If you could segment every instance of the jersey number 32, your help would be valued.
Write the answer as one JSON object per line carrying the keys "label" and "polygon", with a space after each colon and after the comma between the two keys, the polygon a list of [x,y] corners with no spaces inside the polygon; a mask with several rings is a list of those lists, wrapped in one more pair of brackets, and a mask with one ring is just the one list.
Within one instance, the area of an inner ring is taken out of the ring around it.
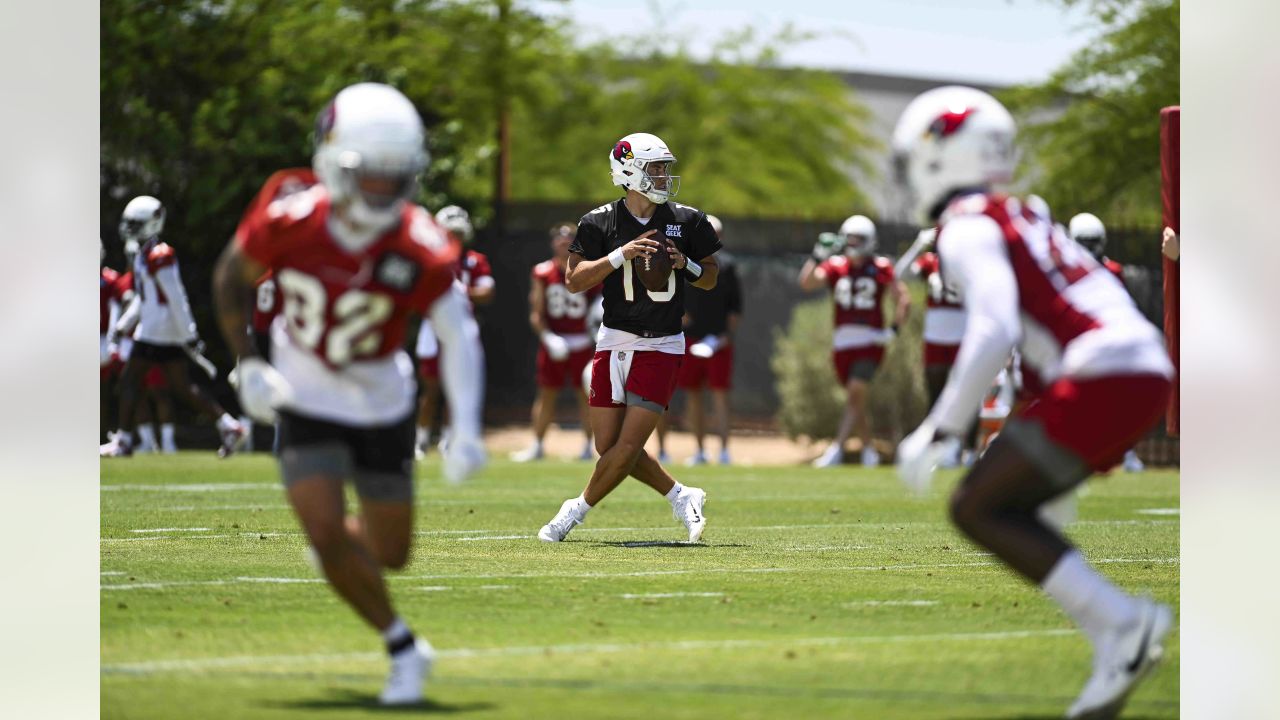
{"label": "jersey number 32", "polygon": [[392,314],[395,305],[388,295],[351,289],[329,299],[323,284],[316,278],[293,269],[284,269],[277,276],[283,299],[283,312],[291,335],[299,344],[320,355],[331,365],[342,366],[360,357],[376,354],[382,342],[380,328]]}

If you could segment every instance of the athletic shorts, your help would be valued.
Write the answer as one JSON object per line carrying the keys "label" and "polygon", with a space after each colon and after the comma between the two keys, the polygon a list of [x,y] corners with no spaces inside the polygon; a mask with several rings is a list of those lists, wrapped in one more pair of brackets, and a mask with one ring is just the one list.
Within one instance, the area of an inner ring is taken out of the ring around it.
{"label": "athletic shorts", "polygon": [[278,432],[279,460],[286,488],[298,480],[319,474],[353,481],[360,497],[382,501],[411,501],[413,496],[413,469],[415,432],[413,415],[392,424],[369,427],[354,427],[308,417],[280,410]]}
{"label": "athletic shorts", "polygon": [[136,340],[133,344],[131,356],[154,363],[168,363],[186,360],[187,356],[182,345],[165,345]]}
{"label": "athletic shorts", "polygon": [[419,377],[425,380],[439,380],[440,376],[439,363],[439,355],[434,356],[418,358],[418,371]]}
{"label": "athletic shorts", "polygon": [[1018,415],[1009,419],[999,437],[1015,444],[1057,485],[1065,489],[1073,486],[1092,473],[1109,470],[1121,461],[1126,451],[1133,447],[1164,415],[1172,385],[1169,379],[1155,375],[1128,375],[1085,379],[1060,378],[1053,383]]}
{"label": "athletic shorts", "polygon": [[681,367],[678,380],[678,386],[685,389],[699,389],[705,386],[713,390],[730,390],[733,362],[733,345],[720,348],[711,358],[698,357],[686,351]]}
{"label": "athletic shorts", "polygon": [[847,384],[849,380],[855,378],[868,383],[883,360],[884,349],[882,345],[867,346],[833,351],[833,362],[838,380],[843,384]]}
{"label": "athletic shorts", "polygon": [[559,389],[567,385],[577,388],[581,380],[584,369],[592,360],[595,354],[594,347],[587,347],[580,350],[571,352],[568,357],[560,361],[552,360],[544,345],[540,345],[537,356],[536,376],[538,387]]}
{"label": "athletic shorts", "polygon": [[940,365],[949,366],[954,365],[960,345],[939,344],[924,342],[924,363],[925,367]]}
{"label": "athletic shorts", "polygon": [[635,352],[624,386],[626,397],[626,403],[614,403],[611,398],[610,363],[611,351],[594,352],[589,403],[591,407],[623,407],[627,405],[638,405],[659,413],[666,409],[675,390],[676,382],[683,356],[655,351],[643,351]]}
{"label": "athletic shorts", "polygon": [[147,389],[154,390],[160,390],[167,387],[167,380],[163,368],[158,365],[153,365],[148,370],[144,378],[144,385]]}

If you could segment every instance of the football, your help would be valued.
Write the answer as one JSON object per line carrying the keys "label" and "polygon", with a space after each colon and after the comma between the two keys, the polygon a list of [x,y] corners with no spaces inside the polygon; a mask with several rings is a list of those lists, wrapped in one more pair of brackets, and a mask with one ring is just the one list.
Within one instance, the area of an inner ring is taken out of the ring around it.
{"label": "football", "polygon": [[662,246],[650,257],[636,257],[633,262],[641,282],[647,290],[654,292],[662,292],[668,289],[669,276],[673,268],[671,258],[666,249],[670,244],[670,240],[662,235],[656,235],[652,237]]}

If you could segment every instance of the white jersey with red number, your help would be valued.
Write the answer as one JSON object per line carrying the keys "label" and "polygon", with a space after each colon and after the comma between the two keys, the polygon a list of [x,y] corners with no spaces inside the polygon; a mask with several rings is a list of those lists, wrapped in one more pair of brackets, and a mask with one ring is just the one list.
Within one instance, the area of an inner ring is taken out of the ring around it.
{"label": "white jersey with red number", "polygon": [[931,344],[953,346],[959,345],[963,337],[965,325],[965,315],[959,291],[953,286],[946,283],[942,274],[938,255],[933,252],[924,252],[912,264],[912,269],[925,281],[927,288],[926,308],[924,317],[923,336],[924,341]]}
{"label": "white jersey with red number", "polygon": [[887,258],[876,256],[854,260],[844,255],[836,255],[822,262],[819,267],[824,271],[827,284],[831,287],[835,304],[833,346],[837,350],[872,346],[884,342],[883,301],[886,289],[894,282],[894,268]]}
{"label": "white jersey with red number", "polygon": [[197,337],[195,324],[186,293],[182,283],[175,251],[171,246],[153,237],[144,243],[135,256],[132,274],[134,289],[140,302],[138,326],[135,335],[135,340],[160,345],[179,345],[193,340]]}
{"label": "white jersey with red number", "polygon": [[[470,302],[470,291],[474,289],[493,287],[494,283],[490,263],[484,254],[468,249],[455,269],[455,281],[466,297],[473,314],[475,308]],[[420,325],[415,348],[415,355],[420,358],[435,358],[439,352],[439,342],[429,317],[424,317]]]}
{"label": "white jersey with red number", "polygon": [[452,287],[459,250],[423,207],[406,205],[400,224],[358,251],[345,248],[329,231],[329,195],[309,170],[290,170],[273,174],[243,218],[234,239],[244,254],[273,271],[283,308],[272,325],[272,363],[290,383],[294,393],[284,408],[307,416],[357,426],[381,425],[401,420],[412,411],[415,391],[412,362],[402,348],[410,315],[424,313]]}
{"label": "white jersey with red number", "polygon": [[1025,208],[1017,199],[999,195],[970,194],[954,200],[941,217],[937,246],[944,274],[961,291],[968,315],[965,337],[947,387],[930,416],[943,431],[962,433],[1015,345],[1020,354],[1024,376],[1034,375],[1045,387],[1062,377],[1091,378],[1137,375],[1172,376],[1173,371],[1160,331],[1143,317],[1116,276],[1058,229]]}
{"label": "white jersey with red number", "polygon": [[598,285],[581,293],[573,293],[569,291],[565,282],[565,271],[553,260],[549,259],[534,266],[532,276],[533,282],[541,282],[544,287],[542,314],[544,325],[547,330],[563,337],[572,351],[582,350],[592,345],[593,340],[588,327],[588,317],[595,299],[602,294],[602,286]]}

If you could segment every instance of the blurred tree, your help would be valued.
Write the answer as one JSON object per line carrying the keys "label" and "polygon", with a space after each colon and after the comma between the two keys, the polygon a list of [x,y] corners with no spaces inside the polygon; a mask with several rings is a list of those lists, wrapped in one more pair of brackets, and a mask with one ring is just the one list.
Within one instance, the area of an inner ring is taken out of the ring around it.
{"label": "blurred tree", "polygon": [[679,159],[673,171],[682,177],[681,199],[714,212],[732,215],[801,218],[842,216],[869,203],[850,178],[854,167],[874,175],[868,152],[876,143],[864,130],[869,116],[838,76],[825,72],[778,67],[777,58],[783,45],[803,41],[805,36],[787,30],[763,40],[746,30],[722,39],[706,62],[695,61],[670,34],[636,32],[630,43],[599,43],[565,59],[559,73],[546,73],[526,87],[528,100],[516,106],[513,171],[515,196],[522,200],[575,200],[611,197],[606,155],[619,138],[631,132],[651,132],[665,139]]}
{"label": "blurred tree", "polygon": [[1048,200],[1056,217],[1065,218],[1081,210],[1097,213],[1110,224],[1158,224],[1160,219],[1159,111],[1162,107],[1179,104],[1179,0],[1054,0],[1065,6],[1088,5],[1096,21],[1100,34],[1042,84],[1010,88],[1000,96],[1020,118],[1022,141],[1030,151],[1030,169],[1036,191]]}

